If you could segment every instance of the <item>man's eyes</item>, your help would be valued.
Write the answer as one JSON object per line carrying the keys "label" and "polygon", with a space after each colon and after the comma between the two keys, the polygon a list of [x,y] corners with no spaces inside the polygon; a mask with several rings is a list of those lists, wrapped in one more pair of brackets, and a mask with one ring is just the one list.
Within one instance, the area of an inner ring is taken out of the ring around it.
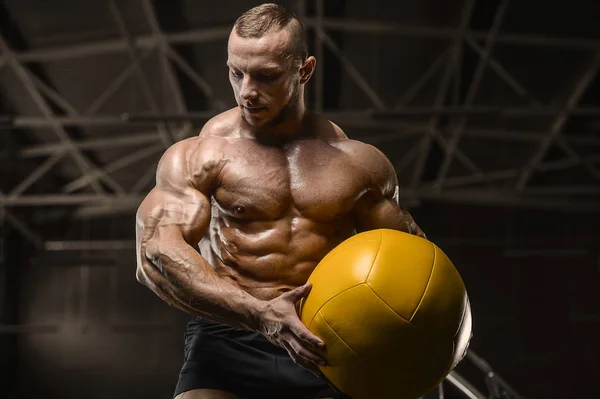
{"label": "man's eyes", "polygon": [[[259,81],[268,82],[276,80],[280,75],[276,74],[256,74],[254,78]],[[242,78],[244,75],[242,72],[234,70],[230,70],[230,72],[234,77],[238,78]]]}
{"label": "man's eyes", "polygon": [[260,74],[256,76],[256,79],[262,81],[272,81],[276,79],[277,79],[278,76],[276,75],[268,75]]}

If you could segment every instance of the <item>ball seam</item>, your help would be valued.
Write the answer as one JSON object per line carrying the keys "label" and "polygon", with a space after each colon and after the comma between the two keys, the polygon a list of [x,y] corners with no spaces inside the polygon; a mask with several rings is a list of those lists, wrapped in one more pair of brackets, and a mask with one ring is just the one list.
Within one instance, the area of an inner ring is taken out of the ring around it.
{"label": "ball seam", "polygon": [[408,323],[409,326],[415,327],[412,323],[401,315],[386,302],[385,301],[375,290],[367,284],[365,284],[371,291],[387,308],[404,321]]}
{"label": "ball seam", "polygon": [[368,281],[371,273],[377,262],[380,252],[382,246],[383,236],[383,235],[380,229],[379,231],[380,235],[379,246],[368,273],[364,280],[364,283],[368,285]]}
{"label": "ball seam", "polygon": [[433,255],[433,259],[431,271],[426,285],[420,300],[415,309],[409,320],[411,322],[417,313],[424,299],[431,281],[436,266],[437,252],[435,247],[432,242]]}
{"label": "ball seam", "polygon": [[[363,282],[359,283],[344,290],[338,293],[329,299],[318,308],[313,316],[310,321],[309,326],[312,325],[313,320],[323,307],[329,302],[334,299],[338,296],[345,292],[362,284],[366,284],[368,286],[367,282],[371,272],[377,260],[382,245],[383,235],[379,230],[380,235],[379,246],[376,254],[370,268],[368,273]],[[353,244],[356,245],[358,244]]]}
{"label": "ball seam", "polygon": [[349,287],[338,293],[333,296],[323,303],[315,312],[315,313],[308,324],[309,329],[316,316],[327,304],[338,296],[349,290],[366,283],[362,282],[350,287]]}
{"label": "ball seam", "polygon": [[331,326],[327,320],[324,315],[319,312],[316,313],[320,315],[327,326],[344,346],[352,352],[358,359],[362,360],[362,358],[345,342],[342,338]]}

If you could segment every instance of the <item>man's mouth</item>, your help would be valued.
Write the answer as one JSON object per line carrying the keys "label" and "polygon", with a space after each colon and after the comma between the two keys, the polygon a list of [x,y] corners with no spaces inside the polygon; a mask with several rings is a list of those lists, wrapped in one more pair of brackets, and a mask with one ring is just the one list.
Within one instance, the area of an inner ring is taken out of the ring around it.
{"label": "man's mouth", "polygon": [[244,106],[245,109],[251,114],[256,114],[262,112],[260,111],[266,110],[266,107],[252,107]]}

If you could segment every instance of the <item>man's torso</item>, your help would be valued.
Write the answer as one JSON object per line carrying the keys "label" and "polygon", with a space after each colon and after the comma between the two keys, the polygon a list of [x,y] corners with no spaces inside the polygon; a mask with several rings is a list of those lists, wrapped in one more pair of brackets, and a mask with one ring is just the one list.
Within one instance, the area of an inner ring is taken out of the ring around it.
{"label": "man's torso", "polygon": [[317,132],[278,146],[261,144],[253,138],[225,137],[226,143],[218,153],[217,161],[222,164],[217,185],[211,194],[212,216],[209,230],[199,246],[203,255],[221,277],[260,299],[271,299],[304,283],[318,262],[334,247],[352,234],[355,227],[353,208],[357,201],[368,189],[368,173],[358,166],[351,146],[364,145],[347,139],[342,134],[337,136]]}

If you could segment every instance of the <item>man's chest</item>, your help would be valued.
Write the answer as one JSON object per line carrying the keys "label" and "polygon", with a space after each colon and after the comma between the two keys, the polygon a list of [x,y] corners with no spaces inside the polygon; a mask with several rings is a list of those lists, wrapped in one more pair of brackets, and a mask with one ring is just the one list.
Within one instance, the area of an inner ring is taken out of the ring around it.
{"label": "man's chest", "polygon": [[327,222],[332,221],[351,211],[354,204],[365,188],[365,179],[347,154],[323,142],[316,140],[298,142],[284,149],[251,145],[231,147],[226,154],[227,162],[221,174],[220,184],[215,192],[215,198],[222,211],[238,218],[257,220],[274,220],[293,213],[317,221]]}

